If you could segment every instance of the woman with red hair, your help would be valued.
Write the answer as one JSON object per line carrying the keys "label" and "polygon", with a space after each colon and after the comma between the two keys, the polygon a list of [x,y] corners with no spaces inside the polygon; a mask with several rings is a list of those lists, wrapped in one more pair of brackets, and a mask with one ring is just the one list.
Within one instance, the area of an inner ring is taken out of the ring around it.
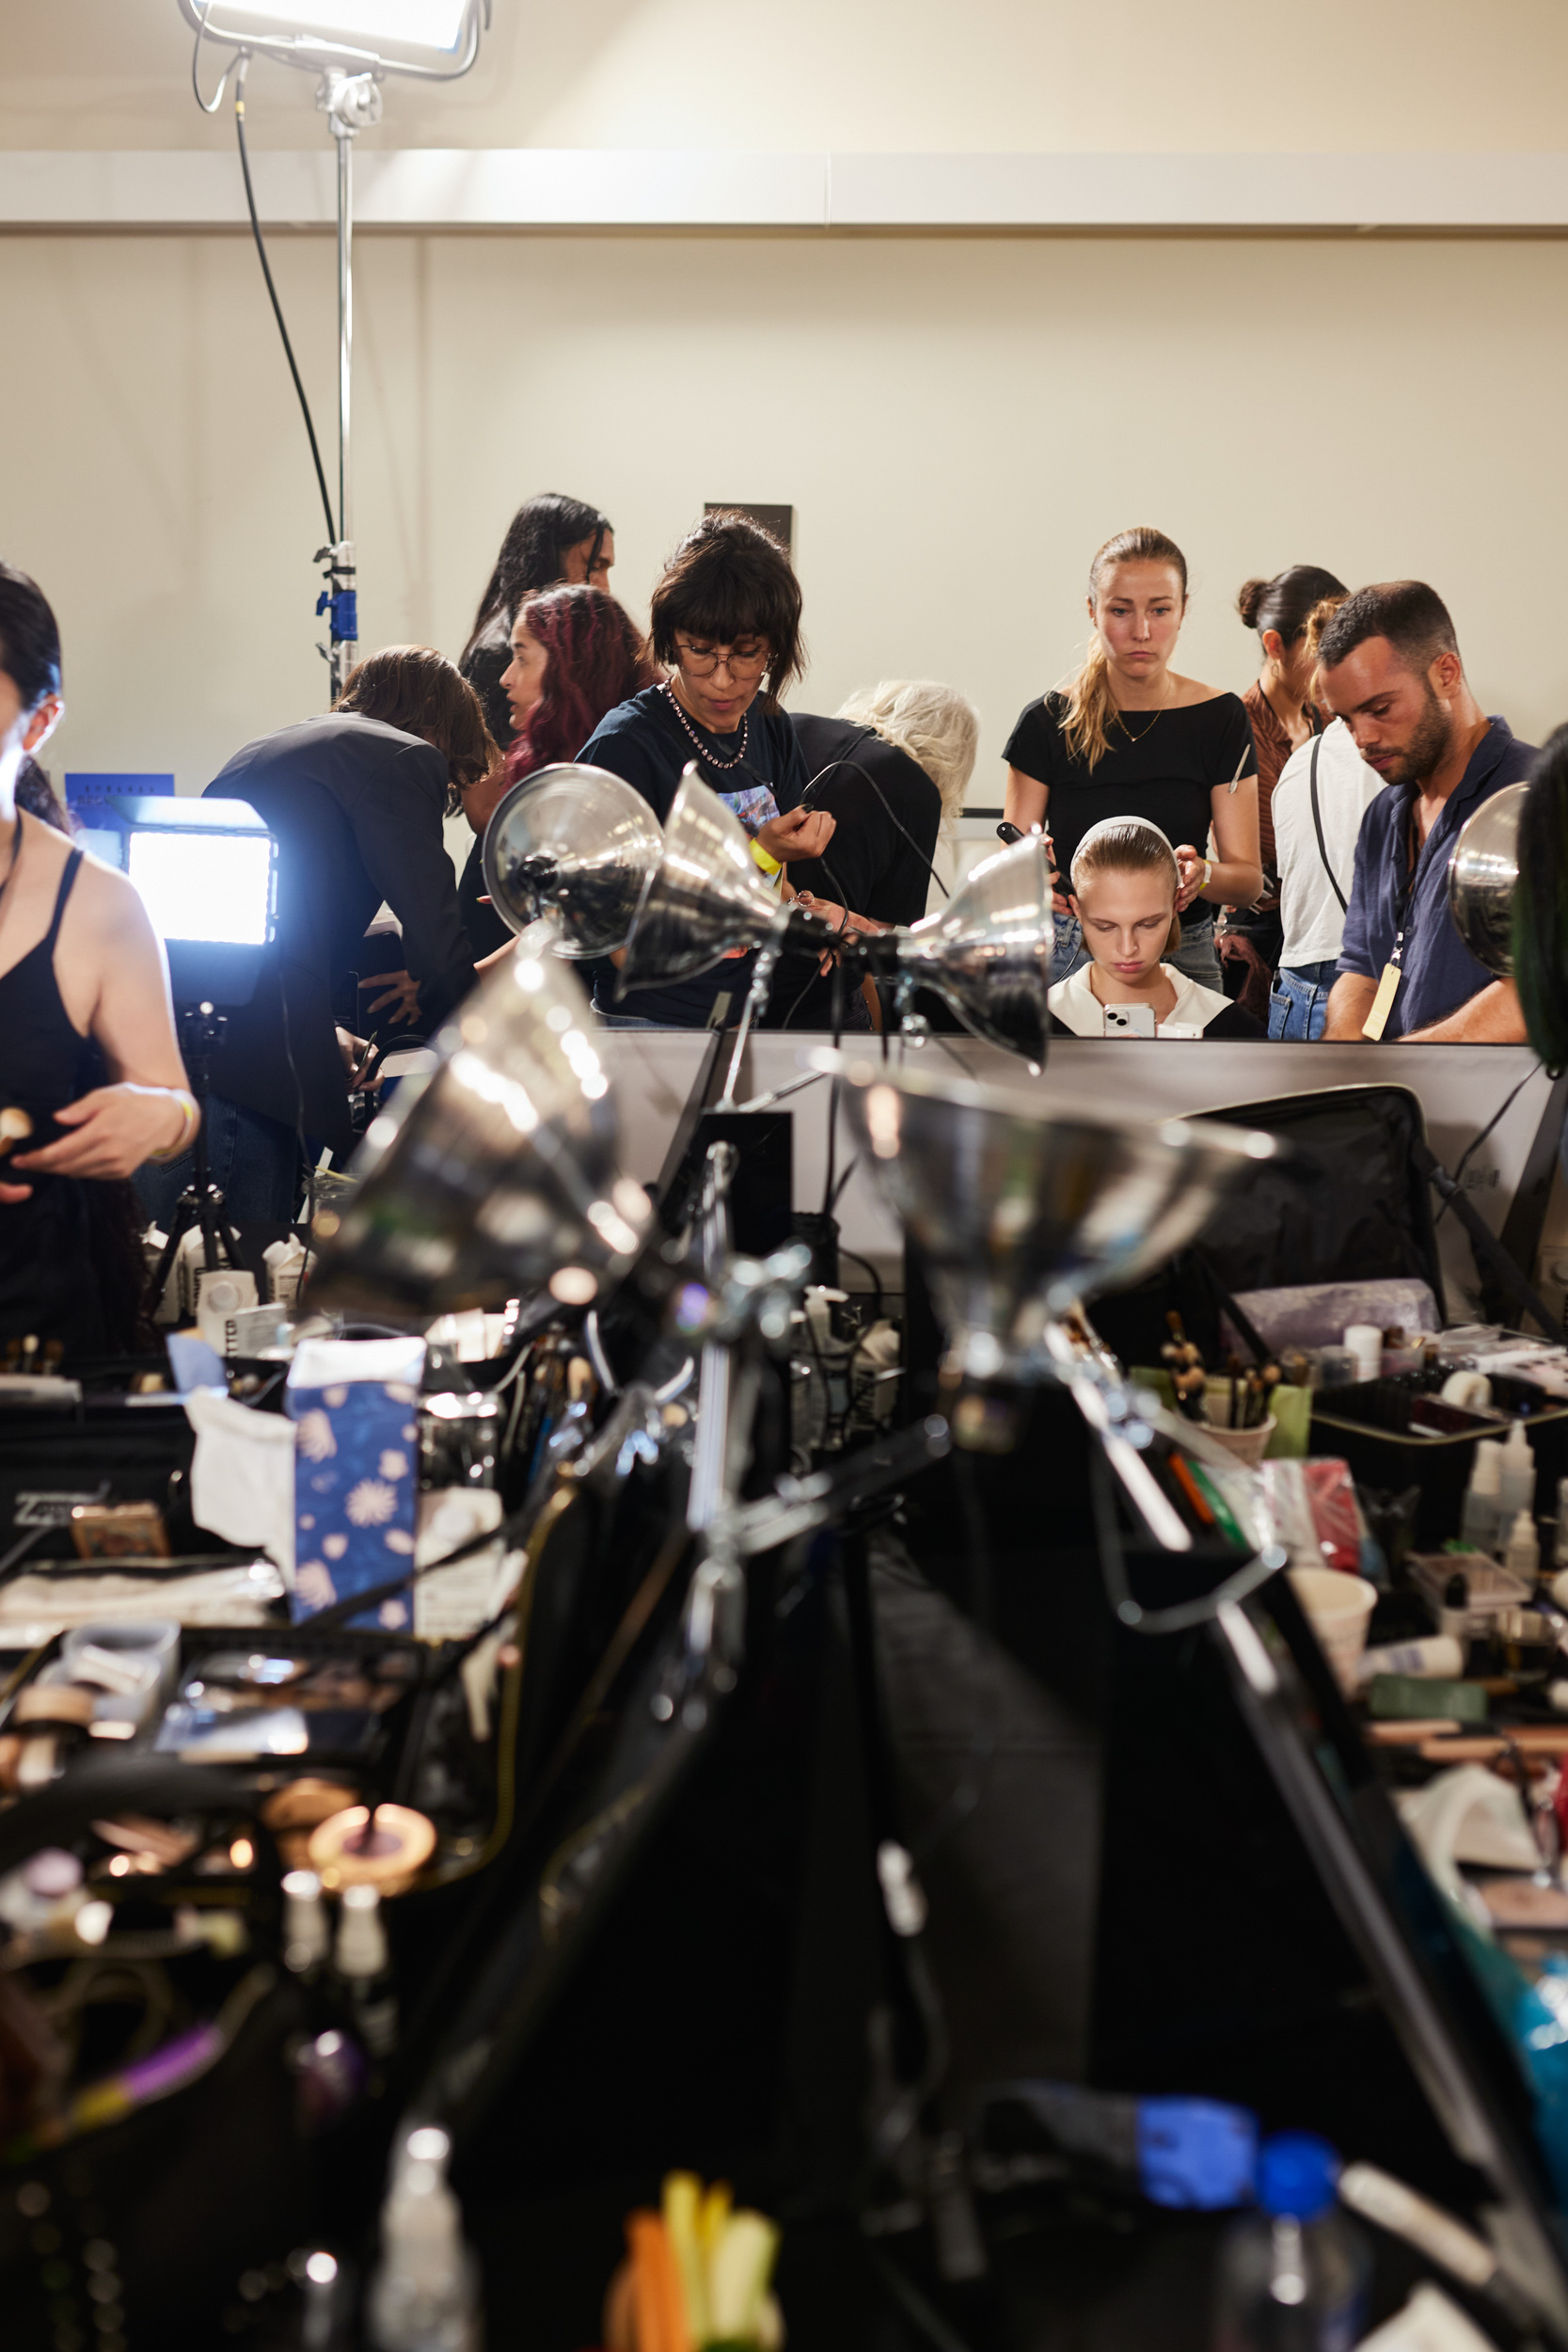
{"label": "woman with red hair", "polygon": [[459,885],[459,903],[476,959],[510,942],[512,933],[483,896],[482,836],[504,791],[540,768],[575,759],[607,713],[654,681],[657,674],[644,655],[639,633],[622,606],[604,590],[582,583],[548,589],[529,598],[519,611],[511,633],[512,660],[499,681],[510,707],[514,734],[503,767],[464,792],[464,809],[477,836]]}

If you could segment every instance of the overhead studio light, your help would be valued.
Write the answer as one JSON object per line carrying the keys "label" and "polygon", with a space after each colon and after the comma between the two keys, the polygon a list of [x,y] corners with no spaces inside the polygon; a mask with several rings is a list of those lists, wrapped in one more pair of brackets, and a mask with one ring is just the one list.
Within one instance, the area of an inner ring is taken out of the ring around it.
{"label": "overhead studio light", "polygon": [[178,0],[182,14],[202,40],[220,46],[239,46],[312,70],[365,69],[433,78],[453,78],[472,65],[483,27],[489,21],[488,0],[317,0],[295,8],[252,5],[252,0]]}

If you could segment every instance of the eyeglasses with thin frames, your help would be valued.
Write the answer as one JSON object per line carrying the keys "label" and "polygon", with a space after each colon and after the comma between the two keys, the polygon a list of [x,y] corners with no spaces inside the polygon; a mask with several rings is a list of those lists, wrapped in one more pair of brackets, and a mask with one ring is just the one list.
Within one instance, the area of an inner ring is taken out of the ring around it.
{"label": "eyeglasses with thin frames", "polygon": [[766,641],[752,641],[749,651],[744,644],[708,645],[685,642],[676,638],[676,657],[679,667],[690,676],[705,678],[713,675],[721,663],[737,681],[760,676],[768,664],[771,650]]}

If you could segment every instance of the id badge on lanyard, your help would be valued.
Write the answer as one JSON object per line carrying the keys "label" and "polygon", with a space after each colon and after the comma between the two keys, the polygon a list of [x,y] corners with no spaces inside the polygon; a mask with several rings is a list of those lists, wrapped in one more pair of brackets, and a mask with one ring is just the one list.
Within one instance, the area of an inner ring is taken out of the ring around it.
{"label": "id badge on lanyard", "polygon": [[[1395,944],[1382,973],[1373,1001],[1363,1025],[1362,1036],[1370,1041],[1381,1041],[1402,977],[1402,956],[1407,935],[1407,916],[1414,889],[1418,853],[1410,857],[1407,881],[1396,914],[1397,932]],[[1415,850],[1414,818],[1412,814],[1409,848]]]}

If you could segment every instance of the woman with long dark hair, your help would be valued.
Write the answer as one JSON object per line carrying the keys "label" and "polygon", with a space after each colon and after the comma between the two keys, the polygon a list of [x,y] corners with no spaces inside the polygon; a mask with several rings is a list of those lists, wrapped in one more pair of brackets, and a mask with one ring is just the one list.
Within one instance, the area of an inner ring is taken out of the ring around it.
{"label": "woman with long dark hair", "polygon": [[28,575],[0,563],[0,1342],[55,1343],[69,1360],[130,1349],[136,1337],[140,1268],[126,1178],[148,1158],[168,1160],[192,1138],[198,1116],[176,1041],[164,948],[130,880],[76,849],[34,756],[63,715],[59,631],[46,598]]}
{"label": "woman with long dark hair", "polygon": [[512,724],[508,698],[500,683],[511,659],[510,631],[527,596],[560,584],[584,584],[606,590],[615,557],[613,530],[606,515],[583,501],[556,493],[544,493],[528,500],[513,516],[478,609],[470,635],[458,665],[479,697],[492,734],[503,750],[510,745]]}
{"label": "woman with long dark hair", "polygon": [[[1220,981],[1212,930],[1215,909],[1226,904],[1251,905],[1263,885],[1259,855],[1255,753],[1247,716],[1239,697],[1177,674],[1171,664],[1189,599],[1186,560],[1172,539],[1150,527],[1135,527],[1106,541],[1091,563],[1087,603],[1094,632],[1086,657],[1068,684],[1025,707],[1004,751],[1009,767],[1005,814],[1022,829],[1048,825],[1059,874],[1069,874],[1077,844],[1092,824],[1113,817],[1145,817],[1176,845],[1184,940],[1171,961],[1190,978],[1212,987]],[[1058,886],[1054,980],[1064,979],[1085,961],[1081,930]]]}
{"label": "woman with long dark hair", "polygon": [[509,705],[514,736],[502,769],[463,793],[462,805],[477,836],[459,882],[459,904],[476,960],[507,944],[513,934],[483,896],[483,838],[491,816],[506,790],[540,768],[573,759],[608,712],[652,683],[657,674],[632,621],[616,600],[597,587],[578,583],[530,596],[519,610],[511,633],[512,660],[499,680]]}

